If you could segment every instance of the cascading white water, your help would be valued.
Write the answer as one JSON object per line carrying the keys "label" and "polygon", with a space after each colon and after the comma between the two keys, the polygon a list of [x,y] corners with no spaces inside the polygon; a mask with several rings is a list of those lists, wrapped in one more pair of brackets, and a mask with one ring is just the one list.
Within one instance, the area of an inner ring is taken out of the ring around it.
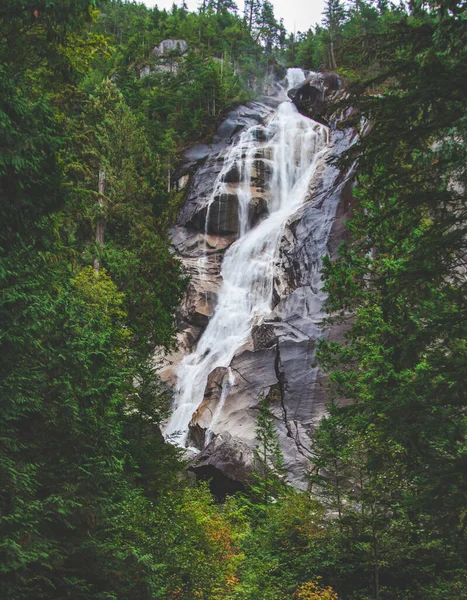
{"label": "cascading white water", "polygon": [[287,89],[289,90],[297,87],[304,83],[306,78],[303,70],[299,68],[289,68],[287,72]]}
{"label": "cascading white water", "polygon": [[[226,175],[235,167],[239,174],[239,183],[236,191],[239,203],[239,238],[225,253],[221,271],[222,282],[215,311],[194,352],[183,359],[177,371],[177,383],[173,411],[165,430],[166,437],[179,433],[177,444],[186,445],[189,422],[202,401],[209,374],[217,367],[228,367],[237,350],[247,341],[252,326],[270,313],[272,305],[274,263],[279,241],[287,221],[304,202],[315,172],[328,151],[328,130],[323,126],[300,115],[292,103],[287,101],[281,104],[265,128],[256,126],[243,133],[225,160],[223,169],[217,180],[211,201],[221,193],[227,191]],[[252,201],[252,174],[257,156],[266,157],[271,171],[268,188],[268,217],[253,227],[250,226],[249,208]],[[288,90],[306,80],[301,69],[288,69]],[[216,415],[220,411],[232,385],[224,385]],[[208,432],[207,440],[212,437]]]}
{"label": "cascading white water", "polygon": [[213,436],[213,432],[212,428],[217,422],[219,418],[226,399],[234,383],[234,375],[232,370],[229,366],[228,373],[228,380],[223,383],[221,393],[218,404],[215,410],[211,420],[210,427],[206,434],[206,441],[205,439],[206,446],[211,441]]}

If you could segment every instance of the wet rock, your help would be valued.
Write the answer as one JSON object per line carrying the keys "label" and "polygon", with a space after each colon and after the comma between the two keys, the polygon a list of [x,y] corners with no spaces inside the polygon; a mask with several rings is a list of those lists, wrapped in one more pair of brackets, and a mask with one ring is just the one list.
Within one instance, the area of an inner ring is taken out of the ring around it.
{"label": "wet rock", "polygon": [[224,384],[229,377],[229,373],[227,368],[223,367],[217,367],[210,373],[206,387],[205,395],[204,398],[210,401],[213,400],[216,404],[220,396],[221,392]]}
{"label": "wet rock", "polygon": [[252,198],[249,207],[249,221],[250,227],[254,226],[263,219],[266,218],[269,213],[268,205],[268,201],[266,197],[257,196]]}
{"label": "wet rock", "polygon": [[223,176],[222,180],[226,183],[238,183],[240,180],[240,173],[237,165],[235,163]]}
{"label": "wet rock", "polygon": [[222,193],[218,196],[216,196],[210,205],[207,212],[207,229],[208,233],[221,235],[226,234],[237,234],[239,229],[238,206],[238,195],[230,193]]}
{"label": "wet rock", "polygon": [[252,336],[255,350],[267,348],[271,348],[275,344],[277,340],[276,335],[276,331],[274,325],[270,324],[255,325],[252,330]]}
{"label": "wet rock", "polygon": [[[185,151],[182,155],[183,163],[177,171],[177,179],[189,172],[192,173],[189,183],[186,198],[177,220],[177,226],[200,231],[205,231],[206,206],[211,202],[211,198],[217,178],[222,169],[226,152],[230,149],[230,142],[238,136],[245,129],[259,124],[272,112],[272,108],[261,102],[253,102],[239,106],[235,111],[231,111],[226,119],[217,130],[216,136],[217,142],[198,144]],[[219,228],[213,221],[210,233],[222,232],[226,234],[237,233],[238,229],[232,226],[235,220],[232,212],[238,211],[238,207],[230,206],[226,215],[228,226]],[[230,184],[237,183],[238,176],[233,170],[224,182]]]}
{"label": "wet rock", "polygon": [[[343,328],[326,333],[322,327],[325,296],[320,275],[323,254],[334,256],[338,245],[348,235],[344,225],[354,205],[350,185],[334,166],[322,163],[319,181],[310,187],[306,201],[284,226],[274,265],[273,287],[274,307],[269,315],[262,315],[252,329],[250,338],[235,354],[229,368],[219,367],[210,373],[202,402],[190,419],[188,443],[202,450],[190,468],[200,478],[211,479],[218,498],[243,487],[251,471],[256,440],[255,430],[259,399],[268,395],[290,482],[299,487],[306,488],[310,452],[308,435],[326,412],[325,376],[315,364],[316,341],[326,335],[341,337]],[[269,108],[263,104],[252,103],[231,112],[216,134],[216,142],[185,153],[190,174],[185,202],[173,233],[173,244],[191,278],[187,295],[180,309],[180,351],[166,368],[163,378],[173,383],[175,366],[196,342],[207,324],[217,301],[223,253],[238,236],[238,202],[237,191],[240,175],[236,164],[226,172],[221,183],[217,179],[223,167],[228,145],[246,127],[256,126],[258,147],[255,152],[249,221],[253,227],[267,215],[272,171],[270,167],[271,150],[261,124]],[[330,94],[339,93],[340,79],[334,74],[311,74],[306,82],[311,110],[327,111],[325,105]],[[334,153],[339,154],[349,146],[353,135],[350,130],[342,131],[333,122],[332,135]],[[225,383],[229,383],[228,394],[222,396]]]}
{"label": "wet rock", "polygon": [[252,168],[251,181],[253,185],[255,185],[259,187],[266,188],[271,178],[273,172],[272,165],[271,161],[264,159],[256,159],[253,161]]}
{"label": "wet rock", "polygon": [[186,161],[199,162],[204,160],[213,153],[213,149],[212,145],[204,144],[196,144],[184,152],[183,157]]}
{"label": "wet rock", "polygon": [[229,140],[242,130],[244,126],[243,122],[239,122],[236,113],[232,114],[231,112],[231,116],[222,123],[217,130],[216,135],[219,139]]}
{"label": "wet rock", "polygon": [[193,228],[199,231],[207,231],[208,234],[215,235],[222,235],[237,234],[239,229],[238,210],[238,195],[231,193],[221,193],[213,199],[211,203],[202,206],[192,214],[190,218],[185,224],[188,227]]}
{"label": "wet rock", "polygon": [[310,117],[319,122],[328,126],[332,117],[329,100],[337,91],[342,89],[343,85],[341,77],[337,73],[331,72],[325,72],[323,73],[310,73],[305,82],[300,86],[288,91],[288,95],[299,111],[306,116]]}
{"label": "wet rock", "polygon": [[316,119],[322,116],[325,105],[324,98],[324,89],[315,85],[307,80],[301,87],[289,90],[288,94],[299,111],[300,112],[305,115]]}
{"label": "wet rock", "polygon": [[[229,375],[228,369],[224,367],[217,367],[210,373],[206,387],[203,400],[201,404],[193,415],[189,425],[190,433],[192,429],[202,428],[205,432],[211,423],[214,414],[221,398],[223,387],[228,379]],[[195,439],[190,434],[190,439]],[[196,446],[202,449],[203,446]]]}
{"label": "wet rock", "polygon": [[241,105],[235,110],[230,112],[225,120],[221,124],[216,131],[216,135],[223,140],[231,140],[237,137],[245,129],[261,123],[264,119],[271,111],[271,107],[262,102],[252,102],[245,105]]}
{"label": "wet rock", "polygon": [[272,151],[271,147],[264,146],[259,148],[255,151],[254,158],[257,159],[266,159],[270,160],[272,156]]}
{"label": "wet rock", "polygon": [[201,427],[198,423],[189,423],[189,432],[187,442],[189,446],[201,450],[204,448],[206,440],[206,428]]}
{"label": "wet rock", "polygon": [[204,303],[202,304],[197,304],[195,310],[191,313],[190,318],[190,323],[202,329],[206,327],[208,322],[214,311],[211,303]]}
{"label": "wet rock", "polygon": [[254,137],[257,141],[261,142],[265,142],[269,140],[269,137],[267,131],[264,127],[256,127],[254,130]]}

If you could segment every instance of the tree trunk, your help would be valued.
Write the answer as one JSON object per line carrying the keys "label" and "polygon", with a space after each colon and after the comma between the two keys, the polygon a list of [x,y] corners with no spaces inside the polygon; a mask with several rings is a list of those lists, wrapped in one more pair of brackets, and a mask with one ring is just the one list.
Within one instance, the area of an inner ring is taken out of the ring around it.
{"label": "tree trunk", "polygon": [[250,3],[249,25],[248,29],[251,34],[253,22],[254,2],[255,0],[251,0]]}
{"label": "tree trunk", "polygon": [[[104,239],[105,217],[104,213],[105,207],[104,193],[105,189],[105,171],[101,170],[99,172],[98,195],[99,216],[97,217],[96,226],[96,233],[95,237],[96,245],[101,248],[104,246]],[[99,271],[100,267],[99,259],[97,256],[94,261],[94,268],[96,272]]]}
{"label": "tree trunk", "polygon": [[341,489],[340,483],[339,468],[337,460],[334,460],[335,478],[335,485],[336,493],[337,507],[339,519],[341,519],[342,515]]}
{"label": "tree trunk", "polygon": [[331,69],[334,70],[337,68],[337,65],[335,57],[334,46],[334,42],[332,38],[331,37],[330,46],[331,65]]}
{"label": "tree trunk", "polygon": [[372,544],[373,558],[372,556],[373,564],[374,593],[375,600],[380,600],[379,567],[380,569],[379,560],[379,552],[378,541],[375,523],[374,521],[375,517],[374,510],[374,505],[371,512],[372,522]]}

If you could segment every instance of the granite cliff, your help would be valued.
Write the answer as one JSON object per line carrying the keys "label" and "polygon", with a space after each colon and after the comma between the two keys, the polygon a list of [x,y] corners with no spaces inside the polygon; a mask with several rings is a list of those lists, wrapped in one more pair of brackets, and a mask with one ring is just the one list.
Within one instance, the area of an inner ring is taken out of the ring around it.
{"label": "granite cliff", "polygon": [[241,488],[251,468],[255,443],[255,424],[259,399],[267,395],[275,419],[290,481],[298,487],[305,487],[309,450],[309,434],[325,412],[326,398],[323,373],[315,362],[315,341],[324,335],[341,336],[339,330],[322,330],[324,296],[320,274],[322,256],[333,253],[346,235],[344,223],[353,209],[350,176],[330,164],[330,159],[346,150],[356,138],[353,130],[339,127],[341,116],[330,112],[330,99],[340,92],[341,82],[335,74],[308,73],[290,68],[284,81],[275,83],[273,96],[265,96],[231,112],[219,128],[211,144],[200,144],[187,151],[175,185],[185,190],[185,201],[172,233],[174,247],[191,279],[178,315],[179,351],[165,358],[160,377],[174,390],[174,412],[166,427],[165,435],[190,448],[193,456],[191,469],[200,476],[212,478],[220,493]]}

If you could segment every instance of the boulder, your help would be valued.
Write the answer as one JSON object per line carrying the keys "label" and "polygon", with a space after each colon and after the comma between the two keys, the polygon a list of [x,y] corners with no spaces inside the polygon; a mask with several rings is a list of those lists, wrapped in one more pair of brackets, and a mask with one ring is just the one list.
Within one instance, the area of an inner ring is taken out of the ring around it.
{"label": "boulder", "polygon": [[245,485],[251,474],[254,459],[253,452],[250,446],[232,437],[231,433],[225,432],[212,440],[208,446],[198,455],[189,468],[200,479],[209,480],[211,491],[219,500],[224,499],[227,494],[231,494],[245,489]]}
{"label": "boulder", "polygon": [[240,173],[238,167],[236,163],[234,163],[231,167],[222,177],[223,182],[228,183],[238,183],[240,180]]}
{"label": "boulder", "polygon": [[309,81],[306,81],[302,86],[289,90],[288,95],[289,97],[300,112],[315,119],[322,116],[323,110],[325,105],[324,100],[324,88]]}
{"label": "boulder", "polygon": [[328,126],[331,115],[328,101],[329,97],[342,88],[342,79],[337,73],[331,72],[326,72],[322,73],[310,73],[305,82],[301,85],[288,91],[288,95],[299,111],[306,116],[310,117],[319,122]]}

